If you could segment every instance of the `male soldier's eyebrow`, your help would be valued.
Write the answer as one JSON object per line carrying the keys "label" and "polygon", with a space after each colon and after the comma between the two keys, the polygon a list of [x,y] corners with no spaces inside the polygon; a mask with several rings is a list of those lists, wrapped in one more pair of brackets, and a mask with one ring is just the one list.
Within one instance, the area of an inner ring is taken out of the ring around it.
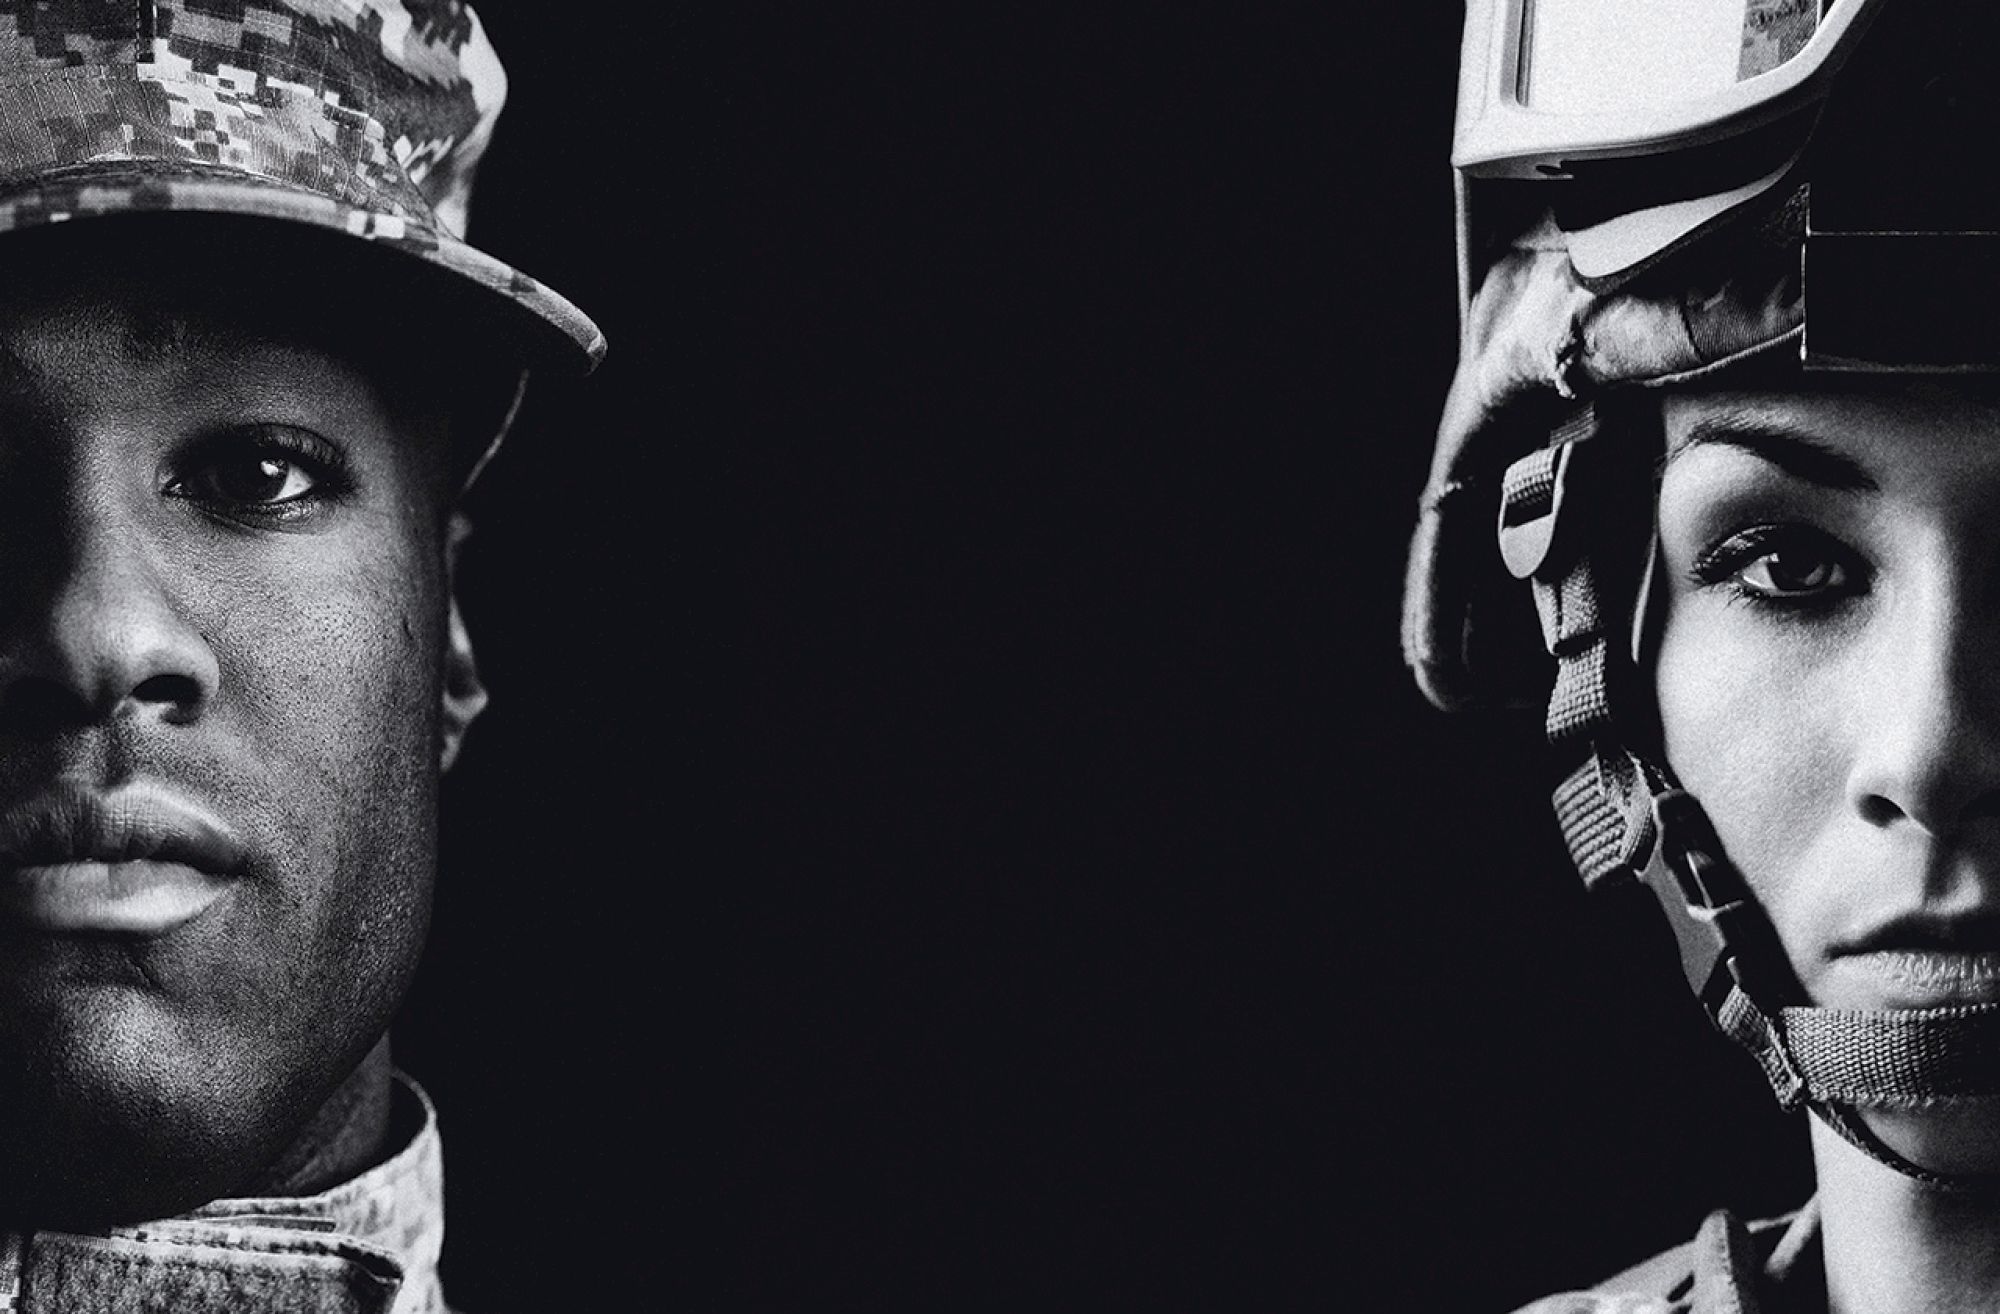
{"label": "male soldier's eyebrow", "polygon": [[[116,332],[119,348],[125,357],[140,365],[155,365],[174,359],[198,343],[222,340],[194,318],[172,310],[141,308],[116,321],[100,321]],[[10,334],[0,334],[0,388],[17,389],[28,387],[47,374],[47,363],[22,352]]]}
{"label": "male soldier's eyebrow", "polygon": [[1805,481],[1836,491],[1879,491],[1879,484],[1854,460],[1788,423],[1734,412],[1698,418],[1685,436],[1666,456],[1667,465],[1698,446],[1722,445],[1748,452]]}
{"label": "male soldier's eyebrow", "polygon": [[41,371],[16,349],[11,340],[5,336],[0,336],[0,380],[11,381],[27,376],[38,375]]}
{"label": "male soldier's eyebrow", "polygon": [[9,335],[0,335],[0,395],[13,405],[34,397],[46,378],[47,372],[45,365],[34,360],[20,350]]}

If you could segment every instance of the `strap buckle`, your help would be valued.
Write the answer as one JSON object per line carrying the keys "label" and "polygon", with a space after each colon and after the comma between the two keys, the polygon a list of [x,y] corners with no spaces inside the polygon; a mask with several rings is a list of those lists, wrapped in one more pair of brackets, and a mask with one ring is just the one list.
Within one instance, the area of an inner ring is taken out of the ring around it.
{"label": "strap buckle", "polygon": [[1739,872],[1724,857],[1714,829],[1697,801],[1683,790],[1672,788],[1655,793],[1652,800],[1656,831],[1652,853],[1640,877],[1661,904],[1679,947],[1685,979],[1711,1015],[1718,1017],[1732,986],[1738,987],[1761,1010],[1769,1012],[1796,999],[1800,993],[1778,935]]}
{"label": "strap buckle", "polygon": [[1511,464],[1503,476],[1497,535],[1501,557],[1510,574],[1517,579],[1530,580],[1556,560],[1553,553],[1577,443],[1565,441],[1529,454]]}

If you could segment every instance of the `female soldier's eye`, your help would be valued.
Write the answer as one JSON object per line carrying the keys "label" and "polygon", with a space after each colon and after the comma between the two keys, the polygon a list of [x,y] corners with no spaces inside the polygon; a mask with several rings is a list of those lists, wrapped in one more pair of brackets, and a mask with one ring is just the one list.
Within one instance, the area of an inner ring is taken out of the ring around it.
{"label": "female soldier's eye", "polygon": [[1839,563],[1826,558],[1800,554],[1788,549],[1779,549],[1756,558],[1737,573],[1738,582],[1756,592],[1771,596],[1797,596],[1837,587],[1845,583],[1845,570]]}
{"label": "female soldier's eye", "polygon": [[1705,586],[1720,585],[1749,600],[1773,604],[1800,605],[1829,601],[1859,592],[1863,582],[1862,565],[1853,553],[1824,532],[1798,525],[1768,525],[1740,531],[1700,554],[1692,568],[1694,583]]}
{"label": "female soldier's eye", "polygon": [[344,461],[338,448],[317,435],[283,426],[263,426],[218,434],[196,445],[165,491],[226,514],[267,519],[288,518],[304,514],[345,489]]}

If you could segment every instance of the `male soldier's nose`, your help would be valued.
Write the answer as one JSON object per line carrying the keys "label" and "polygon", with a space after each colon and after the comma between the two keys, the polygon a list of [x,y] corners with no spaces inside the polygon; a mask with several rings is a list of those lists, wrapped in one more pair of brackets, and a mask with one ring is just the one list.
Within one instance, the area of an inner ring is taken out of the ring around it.
{"label": "male soldier's nose", "polygon": [[50,555],[38,585],[10,602],[11,617],[0,640],[0,724],[22,731],[103,722],[125,715],[152,714],[177,724],[197,719],[218,684],[219,670],[210,644],[185,619],[170,588],[171,571],[139,529],[122,523],[71,523],[60,549]]}

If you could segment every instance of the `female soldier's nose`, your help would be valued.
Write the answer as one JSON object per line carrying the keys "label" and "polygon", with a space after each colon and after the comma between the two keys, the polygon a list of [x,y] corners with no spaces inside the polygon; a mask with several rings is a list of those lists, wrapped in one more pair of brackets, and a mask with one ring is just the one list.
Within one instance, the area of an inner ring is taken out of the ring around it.
{"label": "female soldier's nose", "polygon": [[1850,794],[1861,817],[1883,827],[1907,821],[1940,838],[1954,838],[1966,825],[1983,817],[2000,817],[2000,631],[1993,618],[1952,607],[1944,615],[1893,623],[1885,632],[1888,640],[1871,653],[1869,677],[1857,682],[1856,743]]}

